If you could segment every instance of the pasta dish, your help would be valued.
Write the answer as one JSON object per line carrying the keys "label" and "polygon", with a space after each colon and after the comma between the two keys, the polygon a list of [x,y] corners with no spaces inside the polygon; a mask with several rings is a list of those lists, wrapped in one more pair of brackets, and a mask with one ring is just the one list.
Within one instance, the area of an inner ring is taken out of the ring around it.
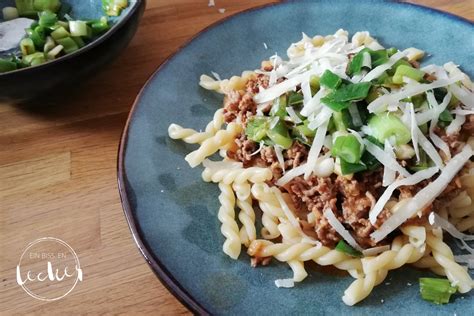
{"label": "pasta dish", "polygon": [[[341,297],[345,304],[353,305],[365,299],[377,285],[383,282],[389,271],[408,265],[430,270],[442,277],[419,279],[422,298],[438,304],[447,303],[454,292],[468,293],[474,285],[469,269],[474,268],[474,250],[468,242],[474,240],[474,222],[474,85],[455,63],[420,65],[425,52],[413,47],[403,50],[384,47],[367,32],[358,32],[350,38],[348,32],[339,29],[334,35],[309,37],[305,33],[299,42],[289,45],[286,60],[276,54],[263,61],[259,69],[223,80],[215,73],[201,76],[200,86],[224,95],[223,105],[203,132],[171,124],[168,129],[169,137],[200,146],[184,158],[192,168],[203,165],[203,181],[218,183],[220,207],[217,213],[224,239],[223,252],[236,260],[245,246],[253,267],[269,265],[272,259],[288,263],[293,272],[293,278],[275,280],[277,287],[292,287],[306,278],[305,262],[312,261],[323,266],[333,266],[348,273],[355,279]],[[463,252],[455,254],[446,241],[448,234]]]}

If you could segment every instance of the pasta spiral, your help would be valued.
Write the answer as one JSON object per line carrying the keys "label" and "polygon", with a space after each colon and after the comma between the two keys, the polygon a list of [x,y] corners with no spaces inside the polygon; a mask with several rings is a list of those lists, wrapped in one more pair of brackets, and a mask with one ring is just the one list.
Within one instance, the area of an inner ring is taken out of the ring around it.
{"label": "pasta spiral", "polygon": [[205,168],[202,174],[203,181],[216,183],[219,182],[223,182],[227,184],[233,183],[243,183],[249,181],[255,183],[263,182],[271,179],[274,176],[269,168],[252,167],[248,168],[234,169],[229,169]]}
{"label": "pasta spiral", "polygon": [[351,306],[366,298],[371,292],[375,286],[381,283],[385,278],[389,270],[397,269],[405,264],[416,262],[423,256],[424,252],[417,249],[410,243],[404,243],[406,237],[402,236],[399,236],[394,239],[390,250],[386,251],[379,255],[374,257],[366,257],[362,259],[361,258],[364,276],[355,280],[346,290],[342,298],[345,304]]}
{"label": "pasta spiral", "polygon": [[430,269],[434,273],[442,276],[446,276],[446,272],[444,270],[439,264],[432,256],[428,254],[428,255],[421,258],[421,259],[414,263],[412,265],[418,268]]}
{"label": "pasta spiral", "polygon": [[254,210],[252,206],[252,199],[250,195],[250,187],[249,183],[241,184],[234,183],[233,187],[236,193],[237,197],[237,205],[240,209],[238,217],[242,225],[239,235],[240,235],[241,243],[248,247],[251,241],[256,240],[255,215]]}
{"label": "pasta spiral", "polygon": [[431,233],[427,235],[427,243],[431,249],[434,260],[443,268],[448,278],[452,283],[457,285],[459,293],[466,293],[470,291],[474,285],[473,281],[470,276],[466,269],[454,261],[454,257],[453,253],[450,248],[447,244],[443,242],[442,238],[436,236]]}
{"label": "pasta spiral", "polygon": [[206,75],[201,75],[199,85],[207,90],[215,91],[219,93],[223,94],[227,93],[231,91],[235,91],[244,90],[248,80],[255,76],[255,71],[244,71],[241,76],[232,76],[230,79],[218,80]]}
{"label": "pasta spiral", "polygon": [[407,236],[409,237],[409,242],[416,248],[422,249],[424,247],[426,240],[426,231],[425,227],[421,226],[404,226],[406,227],[401,227],[401,231]]}
{"label": "pasta spiral", "polygon": [[239,234],[239,229],[236,221],[235,220],[235,197],[232,188],[228,185],[221,183],[219,185],[221,192],[219,199],[221,206],[218,212],[218,220],[222,223],[221,228],[221,232],[225,237],[226,239],[223,245],[223,251],[233,259],[237,259],[241,251],[241,242]]}
{"label": "pasta spiral", "polygon": [[243,183],[238,182],[234,182],[232,185],[238,199],[241,200],[247,200],[250,196],[251,198],[251,185],[247,182],[241,182]]}
{"label": "pasta spiral", "polygon": [[213,120],[208,124],[204,132],[199,132],[193,129],[184,128],[177,124],[171,124],[168,129],[168,133],[170,138],[183,140],[185,142],[190,144],[201,143],[205,140],[215,135],[221,128],[224,123],[223,109],[220,109],[215,112]]}
{"label": "pasta spiral", "polygon": [[295,261],[303,262],[311,260],[322,266],[333,265],[342,270],[362,270],[361,260],[357,258],[353,258],[339,251],[320,245],[314,245],[309,243],[303,242],[295,244],[283,243],[276,243],[266,240],[255,240],[250,245],[247,252],[250,256],[259,257],[273,257],[282,262],[290,262]]}
{"label": "pasta spiral", "polygon": [[454,224],[458,230],[463,231],[472,231],[474,228],[474,175],[468,175],[463,177],[462,178],[462,182],[466,190],[461,192],[459,195],[451,200],[448,207],[448,213],[450,217],[450,222]]}
{"label": "pasta spiral", "polygon": [[233,122],[228,125],[226,130],[222,130],[218,131],[215,135],[205,140],[198,149],[192,152],[185,157],[185,159],[189,164],[193,168],[201,163],[208,157],[212,155],[220,149],[229,143],[233,141],[237,134],[241,132],[242,126],[234,122]]}
{"label": "pasta spiral", "polygon": [[265,183],[257,183],[252,186],[252,194],[257,201],[259,202],[259,206],[263,213],[261,219],[263,227],[261,231],[263,238],[268,239],[274,239],[280,236],[280,231],[278,227],[280,222],[279,218],[284,218],[284,213],[277,199],[274,194],[270,189]]}

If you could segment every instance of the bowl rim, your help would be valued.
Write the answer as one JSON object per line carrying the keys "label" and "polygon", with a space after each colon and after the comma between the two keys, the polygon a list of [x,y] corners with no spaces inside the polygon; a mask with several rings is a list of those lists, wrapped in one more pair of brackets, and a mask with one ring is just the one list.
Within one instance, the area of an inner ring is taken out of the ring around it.
{"label": "bowl rim", "polygon": [[[298,0],[282,0],[279,2],[273,2],[249,8],[232,14],[214,22],[197,32],[188,39],[158,65],[156,69],[148,78],[137,95],[133,103],[122,131],[117,152],[117,166],[116,164],[118,190],[124,214],[134,241],[138,249],[150,268],[161,282],[178,301],[194,314],[203,315],[212,315],[180,282],[178,282],[175,278],[168,270],[161,260],[152,253],[146,240],[143,236],[138,222],[135,217],[127,192],[128,182],[125,166],[125,154],[128,144],[129,130],[145,91],[158,73],[169,63],[173,61],[175,56],[188,46],[196,39],[214,28],[228,21],[245,14],[275,6],[298,2]],[[407,0],[379,0],[388,4],[411,6],[418,10],[427,11],[433,14],[437,14],[456,21],[467,24],[474,28],[474,22],[466,18],[438,9],[415,3],[405,2]]]}
{"label": "bowl rim", "polygon": [[32,70],[38,70],[53,66],[61,62],[66,61],[91,50],[99,45],[103,42],[110,38],[119,28],[131,18],[139,9],[141,5],[146,3],[146,0],[135,0],[128,5],[133,5],[128,13],[124,16],[118,20],[118,22],[113,25],[111,29],[110,29],[95,40],[76,51],[72,53],[36,66],[32,67],[27,67],[10,71],[4,73],[0,73],[0,78],[4,78],[10,75],[14,74],[18,74]]}

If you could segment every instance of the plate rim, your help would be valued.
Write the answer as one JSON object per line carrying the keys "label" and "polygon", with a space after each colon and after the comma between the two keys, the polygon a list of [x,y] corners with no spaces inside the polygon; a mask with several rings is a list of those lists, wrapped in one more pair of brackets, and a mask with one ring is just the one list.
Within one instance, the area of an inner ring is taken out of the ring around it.
{"label": "plate rim", "polygon": [[[184,49],[203,34],[228,21],[251,12],[267,9],[266,8],[298,2],[298,0],[283,0],[279,2],[269,3],[249,8],[232,14],[214,22],[199,31],[193,35],[162,61],[145,82],[136,97],[129,112],[128,116],[121,134],[117,155],[117,181],[119,194],[124,214],[133,239],[138,249],[151,269],[160,281],[175,298],[194,314],[205,315],[211,315],[209,311],[202,306],[195,297],[188,292],[185,287],[180,284],[168,270],[165,266],[150,250],[145,238],[142,238],[142,234],[129,201],[126,188],[127,184],[127,177],[125,167],[125,154],[127,147],[130,126],[135,116],[136,111],[145,91],[149,86],[156,75]],[[474,28],[474,22],[466,18],[438,9],[419,4],[407,2],[400,0],[379,0],[378,2],[394,5],[401,5],[414,7],[415,9],[425,11],[431,14],[437,14],[459,22],[467,24]]]}

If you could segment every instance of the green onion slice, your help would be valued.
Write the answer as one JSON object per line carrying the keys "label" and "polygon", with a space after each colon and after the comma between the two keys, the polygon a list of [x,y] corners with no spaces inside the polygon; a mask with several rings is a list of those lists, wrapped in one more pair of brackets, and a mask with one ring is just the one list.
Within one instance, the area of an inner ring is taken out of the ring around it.
{"label": "green onion slice", "polygon": [[397,84],[402,84],[403,82],[403,77],[407,77],[414,80],[418,82],[424,77],[425,73],[425,72],[407,65],[401,65],[397,67],[394,75],[392,81]]}
{"label": "green onion slice", "polygon": [[349,245],[343,240],[340,240],[335,248],[336,250],[354,257],[361,257],[363,256],[361,252],[353,248]]}
{"label": "green onion slice", "polygon": [[411,141],[411,133],[410,131],[397,116],[391,114],[385,113],[380,114],[372,116],[369,121],[368,125],[371,131],[371,135],[376,138],[379,142],[383,144],[386,139],[390,139],[392,137],[396,138],[396,145],[402,145],[406,144]]}
{"label": "green onion slice", "polygon": [[336,89],[341,85],[342,81],[342,79],[340,77],[329,70],[326,70],[320,79],[320,84],[328,88],[332,89]]}
{"label": "green onion slice", "polygon": [[268,121],[266,118],[252,117],[247,123],[247,125],[245,131],[246,136],[251,140],[256,142],[260,142],[266,136],[268,128]]}
{"label": "green onion slice", "polygon": [[353,135],[345,135],[337,137],[335,141],[331,150],[332,155],[340,158],[347,162],[354,164],[359,163],[362,155],[362,147],[360,143],[357,138]]}
{"label": "green onion slice", "polygon": [[284,149],[288,149],[292,146],[293,141],[289,135],[288,129],[284,123],[281,119],[278,119],[278,121],[275,126],[271,129],[267,131],[267,136],[276,144],[280,146]]}
{"label": "green onion slice", "polygon": [[436,304],[444,304],[449,303],[450,298],[452,294],[456,293],[458,287],[453,287],[448,279],[432,278],[419,278],[420,292],[423,299],[432,302]]}
{"label": "green onion slice", "polygon": [[54,13],[50,11],[43,11],[38,14],[39,18],[39,25],[43,27],[53,27],[58,21],[58,19],[57,14]]}

